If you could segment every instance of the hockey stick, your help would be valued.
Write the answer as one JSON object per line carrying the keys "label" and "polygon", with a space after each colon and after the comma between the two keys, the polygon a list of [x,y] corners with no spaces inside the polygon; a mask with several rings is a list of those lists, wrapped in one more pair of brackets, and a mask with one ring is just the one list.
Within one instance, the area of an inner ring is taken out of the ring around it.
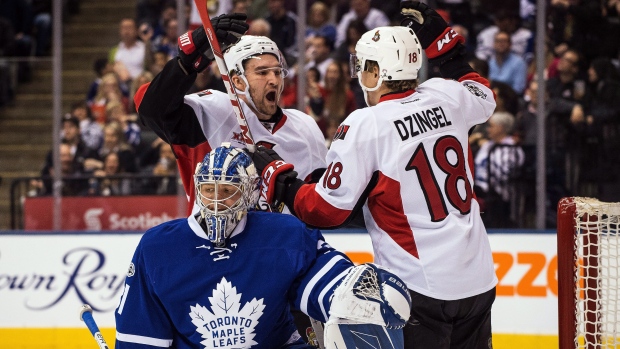
{"label": "hockey stick", "polygon": [[109,348],[98,327],[93,317],[92,312],[92,308],[88,304],[84,304],[81,309],[80,314],[80,319],[84,322],[97,342],[100,349],[109,349]]}
{"label": "hockey stick", "polygon": [[196,5],[208,40],[214,55],[215,60],[218,67],[236,116],[239,125],[241,129],[243,138],[249,151],[253,153],[255,150],[255,144],[244,113],[241,107],[239,99],[232,84],[227,66],[224,60],[222,51],[210,19],[207,7],[207,0],[194,0]]}

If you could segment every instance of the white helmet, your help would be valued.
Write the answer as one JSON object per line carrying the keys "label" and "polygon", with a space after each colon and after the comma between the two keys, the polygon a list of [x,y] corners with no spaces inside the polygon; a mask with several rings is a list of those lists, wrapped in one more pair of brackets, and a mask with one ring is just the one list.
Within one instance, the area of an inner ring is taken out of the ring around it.
{"label": "white helmet", "polygon": [[229,75],[235,74],[242,78],[246,86],[244,91],[237,90],[239,93],[245,95],[251,106],[256,109],[255,105],[249,93],[249,84],[245,76],[245,70],[243,64],[245,60],[264,54],[271,54],[275,56],[279,62],[282,73],[282,79],[288,74],[288,67],[284,57],[274,41],[267,37],[263,36],[243,35],[238,42],[229,48],[224,54],[224,60],[229,71]]}
{"label": "white helmet", "polygon": [[[361,86],[365,93],[365,99],[367,99],[367,91],[374,91],[379,88],[384,80],[390,81],[409,80],[417,79],[418,72],[422,64],[422,49],[418,39],[412,29],[400,26],[394,26],[392,27],[379,27],[369,31],[362,35],[356,45],[356,54],[351,56],[351,69],[352,77],[357,77]],[[363,85],[361,81],[361,72],[368,60],[377,62],[379,66],[379,79],[376,87],[370,88]]]}

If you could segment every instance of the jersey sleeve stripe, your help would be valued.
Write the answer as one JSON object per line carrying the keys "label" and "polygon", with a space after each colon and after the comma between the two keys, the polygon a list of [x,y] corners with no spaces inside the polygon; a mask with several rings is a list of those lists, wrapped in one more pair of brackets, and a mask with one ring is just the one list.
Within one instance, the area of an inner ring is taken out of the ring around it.
{"label": "jersey sleeve stripe", "polygon": [[340,255],[336,255],[328,261],[312,278],[308,283],[305,288],[303,292],[300,304],[301,311],[307,314],[308,312],[308,301],[313,288],[319,281],[323,276],[327,274],[334,265],[339,261],[344,259],[344,257]]}
{"label": "jersey sleeve stripe", "polygon": [[329,319],[327,312],[325,311],[324,302],[323,300],[325,296],[333,287],[336,283],[341,281],[347,274],[351,268],[347,268],[337,276],[330,281],[323,289],[320,293],[318,299],[321,311],[327,321],[328,317]]}
{"label": "jersey sleeve stripe", "polygon": [[353,211],[349,210],[344,210],[335,207],[321,197],[316,191],[316,184],[310,184],[301,186],[295,197],[294,210],[298,218],[310,225],[324,228],[335,227],[343,224]]}
{"label": "jersey sleeve stripe", "polygon": [[158,347],[169,348],[172,344],[172,339],[162,339],[150,337],[135,335],[121,333],[117,331],[116,335],[116,339],[123,342],[131,343],[148,345]]}

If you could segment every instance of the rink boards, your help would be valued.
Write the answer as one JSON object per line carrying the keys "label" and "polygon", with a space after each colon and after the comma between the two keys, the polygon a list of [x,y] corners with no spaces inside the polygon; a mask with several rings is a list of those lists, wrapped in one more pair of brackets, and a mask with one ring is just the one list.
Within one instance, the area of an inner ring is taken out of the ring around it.
{"label": "rink boards", "polygon": [[[133,232],[85,233],[18,233],[9,232],[0,234],[0,349],[89,348],[97,347],[95,341],[79,318],[81,304],[88,303],[95,310],[94,316],[110,347],[114,348],[114,312],[124,285],[124,278],[132,255],[141,235]],[[492,317],[494,349],[531,348],[557,348],[557,275],[556,236],[554,231],[520,231],[491,230],[489,236],[493,252],[499,282]],[[334,232],[323,232],[330,245],[348,254],[355,263],[372,262],[372,247],[368,235],[362,230],[338,230]]]}

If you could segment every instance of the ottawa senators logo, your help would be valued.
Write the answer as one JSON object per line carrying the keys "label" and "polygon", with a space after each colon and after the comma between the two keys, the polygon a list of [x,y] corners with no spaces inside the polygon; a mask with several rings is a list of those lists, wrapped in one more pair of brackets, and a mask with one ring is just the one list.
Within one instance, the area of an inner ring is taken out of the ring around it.
{"label": "ottawa senators logo", "polygon": [[378,29],[375,33],[374,37],[371,39],[376,42],[380,40],[380,36],[379,31]]}
{"label": "ottawa senators logo", "polygon": [[196,93],[198,97],[202,97],[206,95],[210,95],[213,93],[209,90],[204,90]]}

